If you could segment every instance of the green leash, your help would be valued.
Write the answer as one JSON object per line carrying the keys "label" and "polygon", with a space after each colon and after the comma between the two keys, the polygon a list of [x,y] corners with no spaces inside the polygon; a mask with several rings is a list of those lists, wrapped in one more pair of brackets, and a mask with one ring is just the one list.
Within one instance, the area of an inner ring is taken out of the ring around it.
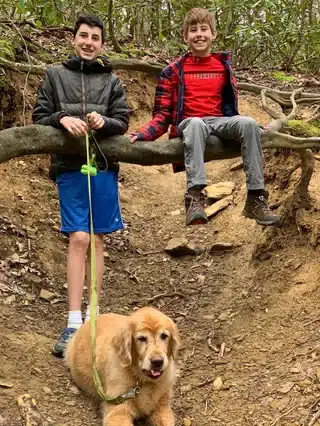
{"label": "green leash", "polygon": [[95,154],[90,155],[89,133],[87,133],[85,137],[86,145],[87,164],[82,166],[81,171],[82,174],[87,175],[88,179],[89,216],[90,226],[90,243],[91,265],[91,296],[90,305],[91,317],[90,324],[92,353],[92,367],[93,379],[98,395],[109,404],[118,405],[129,399],[133,399],[137,397],[141,391],[139,384],[138,384],[133,388],[129,388],[127,392],[114,398],[110,398],[105,394],[101,378],[96,365],[96,335],[97,313],[97,303],[98,299],[97,290],[96,259],[94,230],[93,223],[92,208],[91,185],[91,176],[97,176],[97,169],[95,166]]}

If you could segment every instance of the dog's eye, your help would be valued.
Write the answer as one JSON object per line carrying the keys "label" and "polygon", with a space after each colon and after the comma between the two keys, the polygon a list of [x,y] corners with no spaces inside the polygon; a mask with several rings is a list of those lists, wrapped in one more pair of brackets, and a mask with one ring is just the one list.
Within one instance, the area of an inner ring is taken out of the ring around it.
{"label": "dog's eye", "polygon": [[161,333],[160,337],[162,340],[166,340],[168,338],[168,334],[164,333]]}
{"label": "dog's eye", "polygon": [[145,342],[146,344],[147,340],[147,337],[145,336],[140,336],[136,339],[140,342]]}

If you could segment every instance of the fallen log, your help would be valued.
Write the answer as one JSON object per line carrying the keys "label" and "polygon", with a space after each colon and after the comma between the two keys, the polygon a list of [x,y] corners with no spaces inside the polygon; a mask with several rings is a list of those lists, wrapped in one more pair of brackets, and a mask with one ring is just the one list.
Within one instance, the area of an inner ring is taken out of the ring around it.
{"label": "fallen log", "polygon": [[[85,152],[85,145],[84,138],[71,137],[65,132],[50,126],[31,125],[23,127],[15,127],[0,131],[0,164],[14,158],[29,155],[50,154],[68,152]],[[180,137],[166,141],[146,142],[138,141],[132,145],[127,136],[114,136],[112,137],[98,140],[102,150],[107,158],[115,158],[121,162],[147,166],[173,163],[183,161],[183,147]],[[263,148],[282,148],[295,149],[320,148],[320,138],[299,138],[276,132],[267,132],[263,135],[262,142]],[[239,144],[234,141],[223,141],[212,135],[208,141],[205,154],[205,161],[239,157],[241,153]]]}

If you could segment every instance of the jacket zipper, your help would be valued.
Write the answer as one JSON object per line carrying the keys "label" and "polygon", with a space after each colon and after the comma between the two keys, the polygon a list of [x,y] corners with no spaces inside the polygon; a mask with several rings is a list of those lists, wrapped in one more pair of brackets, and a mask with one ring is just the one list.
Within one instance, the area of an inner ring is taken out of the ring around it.
{"label": "jacket zipper", "polygon": [[81,82],[82,100],[82,105],[83,115],[83,119],[86,120],[86,95],[85,84],[85,80],[83,70],[84,61],[82,59],[80,68],[81,70]]}

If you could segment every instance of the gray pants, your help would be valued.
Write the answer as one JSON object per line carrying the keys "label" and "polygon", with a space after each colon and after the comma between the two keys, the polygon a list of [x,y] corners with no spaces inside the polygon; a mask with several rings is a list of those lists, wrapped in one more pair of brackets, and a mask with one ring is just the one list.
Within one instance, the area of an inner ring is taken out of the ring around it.
{"label": "gray pants", "polygon": [[198,117],[187,118],[180,123],[178,127],[178,136],[182,137],[185,148],[184,151],[186,172],[187,176],[187,190],[195,186],[203,188],[207,185],[205,168],[204,163],[204,154],[206,145],[206,141],[210,134],[213,134],[221,139],[228,140],[237,140],[241,145],[241,150],[246,177],[247,189],[251,190],[264,189],[263,155],[261,145],[261,130],[256,122],[253,118],[244,116],[235,116],[231,117],[212,117],[196,118]]}

